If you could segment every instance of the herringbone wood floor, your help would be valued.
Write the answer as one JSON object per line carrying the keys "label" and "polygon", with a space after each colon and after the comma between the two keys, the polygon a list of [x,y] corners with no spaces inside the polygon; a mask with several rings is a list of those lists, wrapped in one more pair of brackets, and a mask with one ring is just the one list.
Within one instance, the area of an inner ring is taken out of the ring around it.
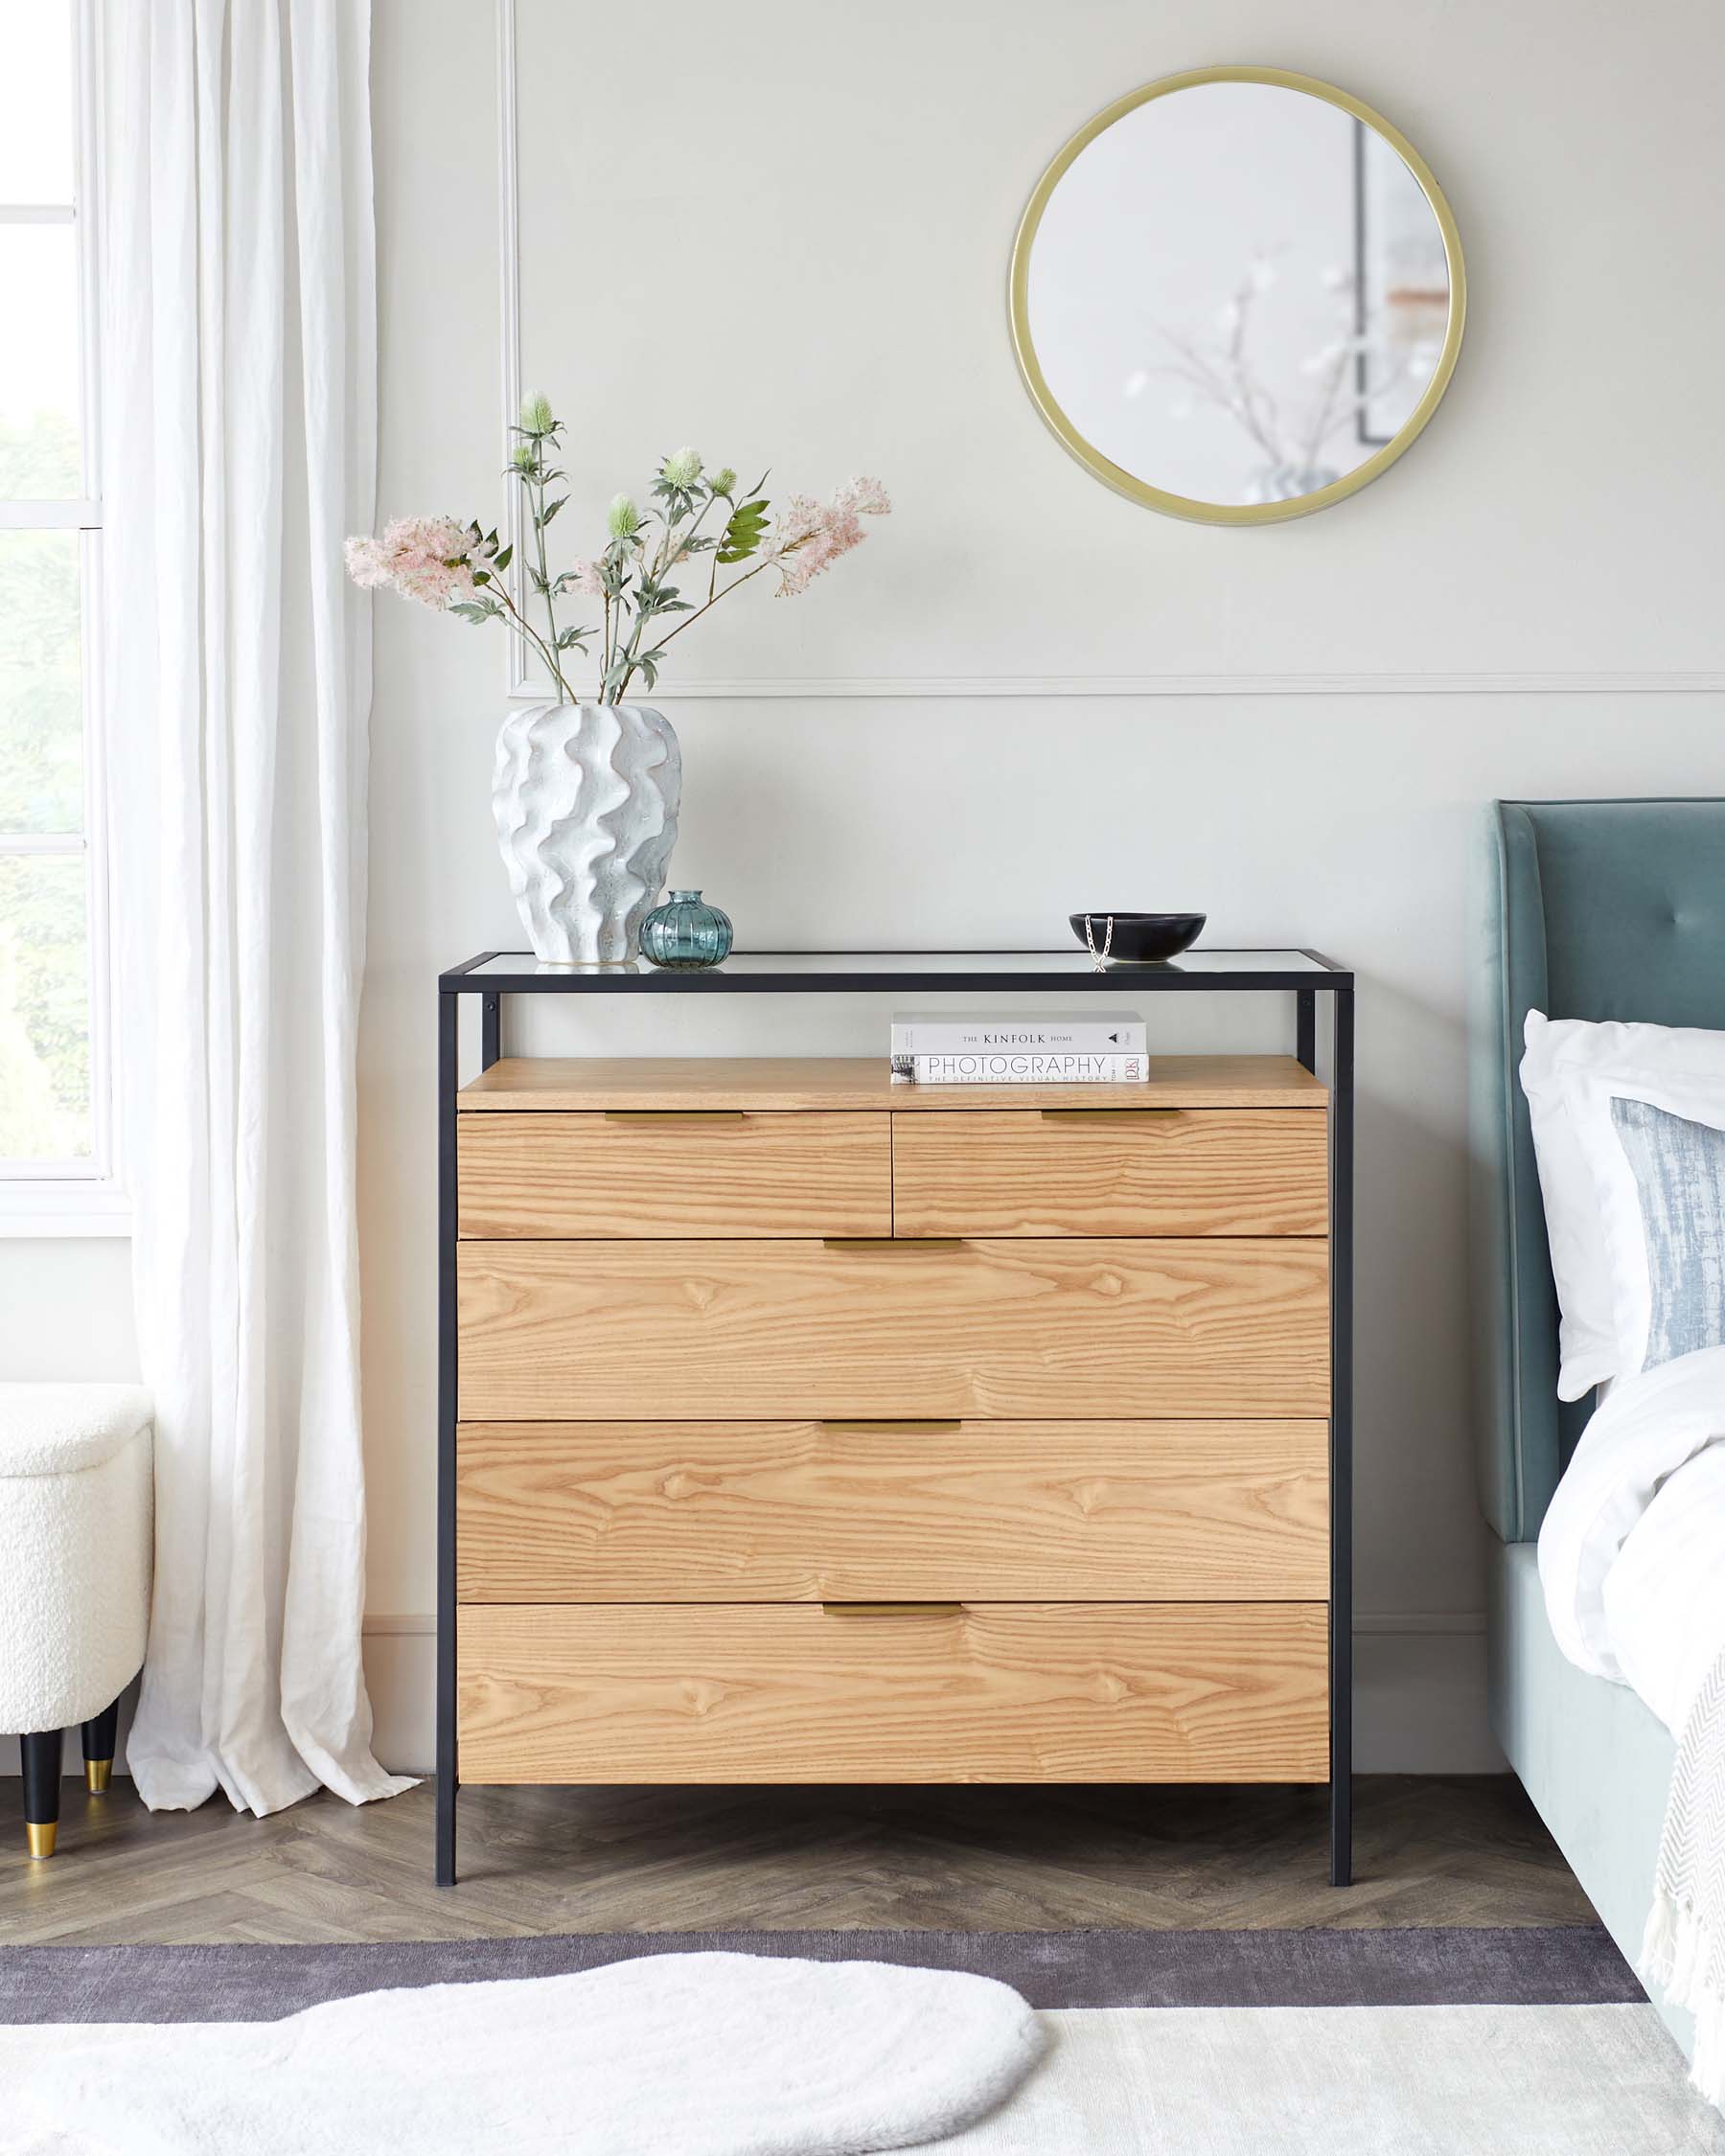
{"label": "herringbone wood floor", "polygon": [[1325,1793],[1306,1789],[471,1790],[461,1796],[462,1885],[443,1892],[431,1885],[431,1789],[357,1810],[324,1796],[263,1822],[236,1815],[218,1800],[193,1814],[149,1816],[123,1780],[103,1800],[67,1781],[58,1854],[46,1865],[26,1860],[17,1780],[0,1782],[0,1940],[12,1942],[335,1941],[591,1931],[859,1927],[1003,1929],[1561,1924],[1591,1921],[1592,1910],[1516,1783],[1508,1778],[1362,1778],[1357,1790],[1357,1885],[1338,1892],[1325,1884]]}

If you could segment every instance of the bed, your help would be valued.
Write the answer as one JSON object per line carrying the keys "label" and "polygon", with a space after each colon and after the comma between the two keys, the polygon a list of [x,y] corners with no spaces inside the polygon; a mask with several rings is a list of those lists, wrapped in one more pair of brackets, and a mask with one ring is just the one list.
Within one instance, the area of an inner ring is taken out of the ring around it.
{"label": "bed", "polygon": [[[1525,1016],[1531,1007],[1560,1017],[1725,1029],[1725,800],[1500,801],[1490,817],[1484,933],[1473,1031],[1472,1172],[1480,1501],[1490,1528],[1489,1690],[1492,1726],[1511,1764],[1613,1937],[1632,1961],[1640,1949],[1675,1755],[1673,1738],[1632,1690],[1576,1668],[1559,1650],[1545,1610],[1534,1544],[1557,1481],[1588,1419],[1589,1402],[1561,1406],[1556,1397],[1557,1313],[1529,1115],[1517,1078]],[[1655,2001],[1687,2053],[1694,2044],[1690,2017],[1663,2000]]]}

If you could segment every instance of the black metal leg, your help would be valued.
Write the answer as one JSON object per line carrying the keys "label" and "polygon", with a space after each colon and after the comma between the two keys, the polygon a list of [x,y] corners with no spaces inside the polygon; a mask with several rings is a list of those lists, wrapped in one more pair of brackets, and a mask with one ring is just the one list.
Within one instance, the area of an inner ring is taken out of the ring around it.
{"label": "black metal leg", "polygon": [[1302,989],[1297,992],[1297,1059],[1306,1070],[1316,1071],[1316,991]]}
{"label": "black metal leg", "polygon": [[1348,1886],[1352,1875],[1352,1467],[1354,1287],[1353,1216],[1354,1189],[1354,1000],[1351,987],[1333,990],[1333,1065],[1331,1072],[1331,1153],[1332,1383],[1330,1466],[1332,1520],[1330,1604],[1331,1819],[1331,1884]]}
{"label": "black metal leg", "polygon": [[59,1815],[63,1732],[56,1731],[23,1735],[20,1739],[24,1809],[29,1853],[33,1859],[46,1859],[54,1854]]}
{"label": "black metal leg", "polygon": [[455,1457],[457,1397],[456,1281],[456,1102],[459,1069],[459,1001],[456,994],[440,992],[438,1051],[438,1457],[435,1879],[441,1887],[456,1882],[456,1822],[457,1764],[455,1705]]}
{"label": "black metal leg", "polygon": [[482,1067],[489,1070],[501,1057],[500,1026],[501,996],[488,992],[481,998],[481,1055]]}
{"label": "black metal leg", "polygon": [[117,1747],[119,1702],[117,1698],[110,1706],[95,1717],[82,1723],[81,1745],[87,1789],[94,1794],[105,1793],[110,1786],[112,1766]]}

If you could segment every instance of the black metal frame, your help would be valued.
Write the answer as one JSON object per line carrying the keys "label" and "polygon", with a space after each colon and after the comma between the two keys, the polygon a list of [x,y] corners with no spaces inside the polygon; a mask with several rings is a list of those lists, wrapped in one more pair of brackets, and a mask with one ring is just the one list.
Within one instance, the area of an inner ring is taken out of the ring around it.
{"label": "black metal frame", "polygon": [[[844,957],[847,953],[739,953],[710,973],[581,967],[537,972],[528,953],[484,952],[439,976],[438,1087],[438,1484],[436,1880],[447,1887],[456,1881],[456,1586],[455,1473],[458,1388],[456,1300],[457,1200],[456,1155],[461,997],[480,996],[482,1068],[501,1058],[501,999],[506,996],[550,994],[772,994],[1084,993],[1293,993],[1296,1006],[1296,1057],[1306,1069],[1317,1072],[1317,997],[1331,998],[1330,1118],[1331,1402],[1330,1426],[1330,1878],[1335,1887],[1350,1884],[1352,1829],[1352,1537],[1354,1078],[1354,975],[1320,952],[1300,949],[1304,967],[1205,971],[1196,950],[1177,968],[1116,967],[1089,973],[1035,968],[1046,952],[919,952],[857,953],[858,970],[803,974],[749,972],[750,957]],[[1021,956],[1024,970],[922,973],[894,969],[892,959]],[[478,974],[494,959],[518,956],[524,961],[519,973]]]}

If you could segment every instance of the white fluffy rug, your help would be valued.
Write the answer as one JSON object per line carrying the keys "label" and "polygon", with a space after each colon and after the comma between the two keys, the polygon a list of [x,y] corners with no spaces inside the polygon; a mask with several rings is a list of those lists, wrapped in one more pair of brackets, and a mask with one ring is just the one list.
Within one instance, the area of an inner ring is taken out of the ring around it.
{"label": "white fluffy rug", "polygon": [[[1725,2156],[1725,2121],[1686,2086],[1684,2063],[1650,2006],[1064,2009],[1032,2017],[1016,1993],[984,1980],[912,1970],[701,1955],[630,1961],[582,1975],[372,1994],[264,2025],[0,2027],[0,2156],[784,2156],[921,2145],[928,2156]],[[1053,2040],[1038,2072],[1038,2023]]]}
{"label": "white fluffy rug", "polygon": [[277,2022],[140,2029],[34,2030],[34,2059],[0,2099],[0,2146],[8,2156],[371,2156],[410,2149],[427,2156],[483,2156],[542,2149],[563,2156],[837,2156],[904,2147],[960,2131],[998,2104],[1036,2063],[1045,2040],[1036,2017],[1015,1990],[984,1977],[882,1965],[699,1954],[641,1958],[569,1976],[376,1992],[319,2006]]}

